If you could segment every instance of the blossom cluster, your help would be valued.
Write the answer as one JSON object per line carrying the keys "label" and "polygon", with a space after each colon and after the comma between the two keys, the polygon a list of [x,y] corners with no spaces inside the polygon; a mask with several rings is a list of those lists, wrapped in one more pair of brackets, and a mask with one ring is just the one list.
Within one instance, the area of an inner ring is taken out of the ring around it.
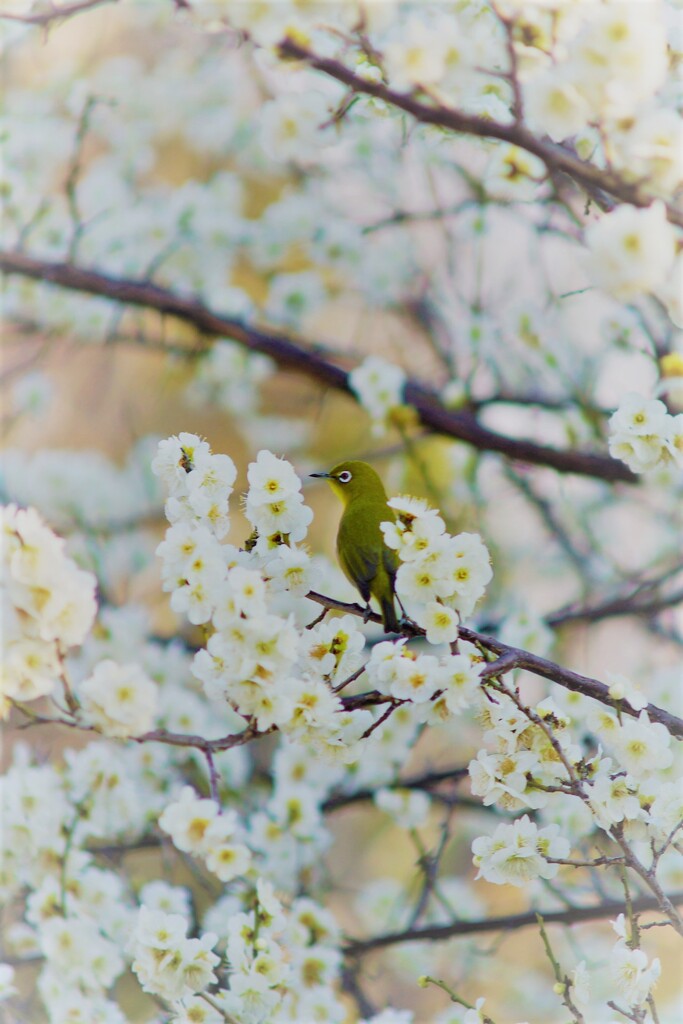
{"label": "blossom cluster", "polygon": [[366,665],[366,674],[376,689],[400,701],[409,701],[419,706],[421,715],[434,725],[477,703],[480,690],[481,655],[473,645],[461,640],[458,644],[459,653],[438,658],[430,654],[418,653],[407,646],[404,638],[396,642],[386,641],[376,644]]}
{"label": "blossom cluster", "polygon": [[570,851],[570,842],[561,835],[559,824],[540,828],[525,815],[510,824],[499,824],[491,837],[479,837],[472,844],[474,863],[479,869],[478,876],[497,884],[509,884],[521,886],[536,878],[553,879],[560,868],[551,859],[566,857]]}
{"label": "blossom cluster", "polygon": [[375,435],[384,433],[391,414],[403,404],[406,379],[406,373],[398,367],[377,356],[369,356],[349,374],[349,386],[371,418]]}
{"label": "blossom cluster", "polygon": [[210,871],[218,876],[223,883],[247,873],[251,857],[249,849],[240,840],[240,826],[236,812],[221,810],[214,799],[200,799],[191,787],[184,787],[178,800],[166,806],[159,820],[159,826],[170,835],[175,847],[183,852],[202,857]]}
{"label": "blossom cluster", "polygon": [[570,729],[571,719],[560,711],[552,699],[547,698],[536,705],[534,715],[540,721],[533,721],[504,693],[496,693],[484,710],[487,729],[483,735],[488,747],[481,749],[469,765],[472,792],[481,798],[485,806],[493,804],[513,813],[526,807],[536,809],[548,804],[549,796],[546,787],[566,781],[566,768],[558,754],[571,763],[580,760],[582,752]]}
{"label": "blossom cluster", "polygon": [[631,391],[621,399],[619,407],[609,420],[609,450],[612,455],[626,463],[633,472],[641,473],[672,465],[683,469],[683,412],[673,416],[660,399],[648,399]]}
{"label": "blossom cluster", "polygon": [[597,285],[621,301],[630,301],[648,292],[654,292],[667,305],[671,318],[681,326],[679,289],[683,263],[677,253],[678,237],[673,225],[668,221],[663,201],[655,201],[650,207],[643,209],[626,204],[603,216],[586,230],[585,239],[588,250],[588,268]]}
{"label": "blossom cluster", "polygon": [[423,628],[430,643],[452,642],[457,638],[459,617],[470,615],[492,577],[489,552],[478,534],[463,533],[453,536],[447,533],[443,518],[423,500],[406,497],[397,497],[389,500],[389,506],[396,512],[396,521],[381,524],[384,540],[388,547],[397,551],[401,563],[396,576],[396,591],[408,614]]}
{"label": "blossom cluster", "polygon": [[[341,699],[333,693],[328,682],[335,666],[324,665],[327,628],[311,636],[309,645],[303,645],[292,615],[277,614],[270,607],[279,592],[302,596],[309,590],[309,554],[294,545],[304,538],[313,514],[301,496],[301,483],[291,464],[263,449],[248,469],[249,488],[245,502],[245,514],[254,529],[244,551],[219,542],[229,527],[227,500],[236,471],[228,456],[215,456],[197,436],[184,434],[161,443],[155,467],[174,488],[166,509],[173,523],[158,550],[164,561],[164,586],[172,592],[171,602],[176,611],[186,611],[191,622],[211,623],[213,631],[206,645],[195,656],[191,669],[211,700],[225,700],[262,732],[276,726],[302,742],[315,741],[330,757],[352,745],[367,725],[362,714],[343,716]],[[210,504],[203,503],[202,480],[207,482]],[[334,661],[338,670],[342,649],[338,646]],[[340,637],[336,626],[328,640]],[[300,655],[306,668],[298,669]]]}
{"label": "blossom cluster", "polygon": [[207,988],[217,978],[213,970],[219,962],[219,957],[211,951],[217,940],[217,936],[211,933],[205,933],[199,938],[186,937],[188,923],[181,915],[149,910],[144,904],[140,909],[135,930],[131,936],[132,968],[144,989],[169,1001],[184,999]]}
{"label": "blossom cluster", "polygon": [[64,541],[55,535],[34,509],[11,505],[2,507],[2,545],[3,673],[2,716],[8,713],[8,700],[30,701],[53,692],[63,674],[62,659],[68,650],[81,644],[92,626],[97,610],[95,594],[96,580],[92,574],[81,569],[66,555]]}

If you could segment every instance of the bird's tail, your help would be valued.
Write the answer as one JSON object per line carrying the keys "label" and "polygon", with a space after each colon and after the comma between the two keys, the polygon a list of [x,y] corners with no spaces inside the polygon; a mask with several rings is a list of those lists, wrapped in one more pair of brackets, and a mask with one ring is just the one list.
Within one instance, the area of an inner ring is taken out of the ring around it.
{"label": "bird's tail", "polygon": [[390,633],[395,633],[400,632],[400,626],[395,610],[393,593],[388,596],[380,599],[380,604],[383,624],[385,632]]}

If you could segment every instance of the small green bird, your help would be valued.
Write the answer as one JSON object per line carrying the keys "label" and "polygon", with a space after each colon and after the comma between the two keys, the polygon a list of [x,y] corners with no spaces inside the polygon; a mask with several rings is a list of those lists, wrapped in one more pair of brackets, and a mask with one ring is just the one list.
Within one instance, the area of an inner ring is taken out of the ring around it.
{"label": "small green bird", "polygon": [[371,595],[379,602],[385,632],[398,632],[400,628],[394,605],[394,586],[398,563],[397,553],[386,546],[380,527],[382,521],[396,521],[395,512],[387,505],[387,496],[380,477],[370,465],[361,461],[348,461],[340,463],[327,473],[315,473],[310,475],[328,480],[334,492],[344,505],[337,536],[337,552],[340,565],[346,576],[356,587],[365,601],[369,613]]}

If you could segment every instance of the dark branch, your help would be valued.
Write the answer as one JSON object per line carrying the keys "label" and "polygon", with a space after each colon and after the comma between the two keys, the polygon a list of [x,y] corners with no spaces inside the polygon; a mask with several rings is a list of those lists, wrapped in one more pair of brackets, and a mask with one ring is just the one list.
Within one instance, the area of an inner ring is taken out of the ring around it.
{"label": "dark branch", "polygon": [[[457,781],[468,776],[468,767],[461,767],[429,772],[403,780],[397,780],[387,784],[390,788],[405,789],[429,790],[447,781]],[[322,805],[322,810],[326,812],[333,811],[353,804],[375,799],[376,789],[365,788],[346,793],[341,793],[328,797]],[[467,805],[480,809],[482,805],[477,800],[467,801]]]}
{"label": "dark branch", "polygon": [[[356,93],[374,96],[409,114],[421,123],[438,126],[452,131],[482,138],[496,139],[515,145],[540,158],[551,172],[561,172],[570,177],[591,196],[603,193],[625,202],[641,207],[649,206],[656,197],[644,191],[639,183],[629,182],[613,170],[600,168],[581,159],[568,149],[545,139],[540,139],[520,123],[504,124],[467,114],[434,101],[427,103],[415,99],[413,95],[396,91],[381,83],[367,80],[357,75],[338,60],[319,56],[288,37],[278,45],[282,56],[304,61],[309,65],[341,83]],[[683,227],[683,214],[672,205],[667,204],[667,216],[671,223]]]}
{"label": "dark branch", "polygon": [[[19,275],[130,305],[154,310],[191,324],[206,335],[231,338],[253,351],[267,354],[282,368],[302,373],[329,387],[351,394],[346,370],[332,360],[338,357],[323,346],[290,338],[286,335],[249,326],[242,322],[216,313],[195,298],[184,296],[144,280],[117,278],[70,264],[36,259],[19,252],[0,252],[0,272]],[[620,462],[603,454],[561,449],[500,434],[487,428],[469,411],[452,411],[444,408],[435,392],[423,384],[408,382],[404,400],[416,410],[422,424],[429,429],[465,442],[480,450],[495,452],[518,461],[552,467],[560,472],[573,473],[609,481],[634,483],[638,479]]]}
{"label": "dark branch", "polygon": [[[639,716],[626,702],[616,700],[610,696],[608,686],[603,682],[580,674],[534,654],[509,646],[496,638],[462,626],[459,631],[462,638],[496,655],[498,660],[490,663],[483,669],[482,677],[487,678],[505,673],[516,668],[524,669],[558,684],[572,691],[583,694],[633,717]],[[673,736],[683,739],[683,720],[659,707],[649,704],[646,709],[651,721],[662,723]],[[365,615],[365,610],[358,604],[338,601],[312,591],[306,596],[318,604],[361,617]],[[403,634],[409,636],[419,636],[425,633],[418,628],[404,626]],[[368,618],[375,622],[381,622],[381,617],[374,612]],[[354,699],[367,700],[372,695],[366,694]]]}
{"label": "dark branch", "polygon": [[601,604],[560,611],[545,620],[549,626],[553,627],[573,622],[596,622],[606,618],[626,616],[646,616],[653,615],[679,604],[683,603],[683,590],[679,589],[667,595],[658,596],[647,598],[634,595],[610,599]]}
{"label": "dark branch", "polygon": [[[523,913],[480,919],[472,921],[459,921],[449,924],[424,927],[389,933],[365,940],[354,940],[349,942],[343,950],[348,957],[357,957],[378,949],[411,941],[442,941],[456,937],[499,931],[513,931],[538,924],[535,910]],[[599,904],[543,913],[544,924],[570,925],[603,918],[611,918],[625,912],[625,903],[618,901],[608,901]],[[644,896],[632,901],[635,914],[659,910],[656,897]],[[683,892],[676,892],[667,897],[674,904],[683,904]]]}

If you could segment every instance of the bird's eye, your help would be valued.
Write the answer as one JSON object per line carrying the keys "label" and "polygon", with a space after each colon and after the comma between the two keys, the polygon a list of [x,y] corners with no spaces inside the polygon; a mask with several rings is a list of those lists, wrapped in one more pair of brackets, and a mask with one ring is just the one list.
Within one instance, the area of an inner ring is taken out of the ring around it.
{"label": "bird's eye", "polygon": [[352,474],[348,471],[342,471],[337,478],[339,482],[344,483],[348,483],[352,478]]}

